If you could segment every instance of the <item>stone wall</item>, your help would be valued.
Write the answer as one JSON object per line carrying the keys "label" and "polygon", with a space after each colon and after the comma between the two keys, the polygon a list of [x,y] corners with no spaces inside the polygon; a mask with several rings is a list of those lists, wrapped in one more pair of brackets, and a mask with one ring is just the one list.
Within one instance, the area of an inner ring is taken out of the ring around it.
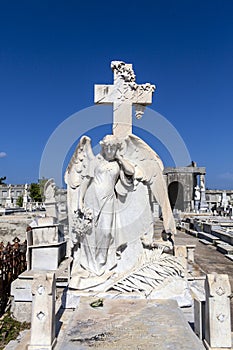
{"label": "stone wall", "polygon": [[26,229],[28,225],[32,222],[35,216],[38,216],[38,214],[33,214],[35,215],[25,213],[18,215],[8,215],[0,216],[0,243],[2,240],[5,245],[8,241],[12,243],[12,239],[17,236],[20,240],[22,243],[26,238]]}

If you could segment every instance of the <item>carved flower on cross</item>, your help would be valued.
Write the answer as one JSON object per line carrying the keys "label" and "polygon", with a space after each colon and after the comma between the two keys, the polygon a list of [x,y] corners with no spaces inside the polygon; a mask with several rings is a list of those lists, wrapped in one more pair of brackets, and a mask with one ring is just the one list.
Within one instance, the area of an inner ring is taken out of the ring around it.
{"label": "carved flower on cross", "polygon": [[145,83],[145,84],[140,85],[141,89],[143,89],[145,91],[150,91],[154,92],[155,90],[155,85],[153,85],[149,83]]}
{"label": "carved flower on cross", "polygon": [[124,62],[120,61],[112,61],[111,64],[111,68],[116,71],[117,75],[122,78],[125,82],[134,82],[136,77],[132,68]]}

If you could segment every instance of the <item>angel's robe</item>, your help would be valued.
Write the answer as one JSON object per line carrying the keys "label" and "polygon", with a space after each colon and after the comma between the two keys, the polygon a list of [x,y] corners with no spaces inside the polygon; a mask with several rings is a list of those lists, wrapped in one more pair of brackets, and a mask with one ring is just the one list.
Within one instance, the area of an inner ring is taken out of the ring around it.
{"label": "angel's robe", "polygon": [[141,241],[141,236],[146,234],[148,235],[153,233],[153,220],[149,201],[148,190],[146,186],[139,182],[135,183],[133,179],[128,176],[124,182],[124,174],[117,161],[107,161],[99,154],[92,163],[92,178],[84,196],[84,207],[92,209],[94,219],[92,223],[92,232],[83,236],[80,242],[80,250],[72,269],[72,278],[70,284],[70,288],[84,289],[93,285],[99,284],[116,272],[121,273],[125,270],[133,267],[137,261],[143,249]]}

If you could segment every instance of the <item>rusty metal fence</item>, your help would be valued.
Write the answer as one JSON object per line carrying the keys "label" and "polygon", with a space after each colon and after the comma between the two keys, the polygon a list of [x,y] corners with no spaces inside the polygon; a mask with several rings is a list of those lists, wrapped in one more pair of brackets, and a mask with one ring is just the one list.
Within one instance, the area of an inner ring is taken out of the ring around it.
{"label": "rusty metal fence", "polygon": [[10,294],[10,290],[11,282],[17,278],[19,274],[26,270],[27,265],[26,262],[26,253],[27,245],[26,241],[20,245],[20,241],[17,237],[13,239],[13,244],[8,243],[5,247],[1,241],[0,246],[0,315],[3,314],[9,298]]}

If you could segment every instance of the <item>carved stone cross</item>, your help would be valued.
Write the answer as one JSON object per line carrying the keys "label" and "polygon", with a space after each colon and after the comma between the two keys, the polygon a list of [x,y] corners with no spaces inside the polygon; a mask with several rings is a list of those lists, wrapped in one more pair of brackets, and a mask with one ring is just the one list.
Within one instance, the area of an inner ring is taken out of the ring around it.
{"label": "carved stone cross", "polygon": [[146,105],[152,104],[152,95],[155,89],[155,86],[148,83],[139,85],[135,81],[135,75],[131,65],[120,61],[111,61],[111,67],[114,73],[114,85],[95,85],[94,102],[97,104],[113,104],[113,134],[119,137],[125,137],[132,133],[132,106],[135,105],[136,116],[139,120],[143,114]]}

